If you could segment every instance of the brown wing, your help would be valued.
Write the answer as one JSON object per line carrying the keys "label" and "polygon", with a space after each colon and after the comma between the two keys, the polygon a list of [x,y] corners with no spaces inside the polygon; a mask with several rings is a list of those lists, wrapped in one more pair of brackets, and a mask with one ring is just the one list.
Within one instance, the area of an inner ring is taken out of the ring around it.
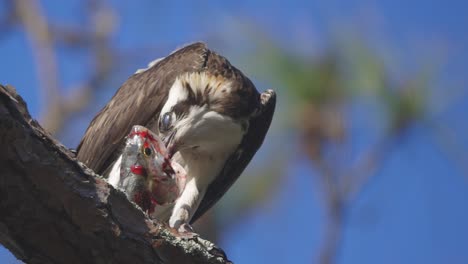
{"label": "brown wing", "polygon": [[276,95],[273,90],[268,90],[261,94],[259,100],[259,111],[250,121],[248,131],[243,138],[241,143],[237,149],[226,162],[223,169],[215,180],[210,184],[204,197],[193,217],[190,222],[193,223],[209,209],[220,199],[236,180],[244,170],[263,142],[267,132],[270,126],[275,109],[276,101]]}
{"label": "brown wing", "polygon": [[80,143],[77,149],[78,153],[76,157],[97,173],[102,174],[118,157],[119,148],[123,145],[124,138],[133,125],[147,125],[157,119],[168,95],[169,90],[178,75],[188,72],[200,71],[205,66],[208,50],[204,43],[194,43],[178,50],[158,62],[154,66],[143,72],[131,76],[120,88],[109,102],[97,115],[92,121]]}

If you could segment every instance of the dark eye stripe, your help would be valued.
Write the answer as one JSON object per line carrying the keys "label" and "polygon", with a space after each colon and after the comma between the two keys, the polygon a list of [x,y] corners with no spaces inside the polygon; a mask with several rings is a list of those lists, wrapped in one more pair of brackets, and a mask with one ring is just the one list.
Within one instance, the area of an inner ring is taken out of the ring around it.
{"label": "dark eye stripe", "polygon": [[182,101],[173,106],[172,110],[175,114],[178,119],[180,119],[185,116],[186,116],[190,108],[191,104],[187,101]]}
{"label": "dark eye stripe", "polygon": [[[188,95],[186,100],[188,104],[192,105],[196,105],[201,106],[208,103],[208,100],[206,100],[210,97],[203,94],[201,89],[197,89],[194,91],[188,82],[185,82],[183,85],[187,91]],[[208,86],[204,87],[207,88]]]}
{"label": "dark eye stripe", "polygon": [[202,106],[206,105],[206,106],[210,107],[209,92],[212,89],[208,86],[206,86],[203,93],[199,88],[194,91],[188,82],[183,82],[183,86],[187,91],[188,94],[187,99],[179,102],[172,107],[171,111],[176,115],[177,119],[180,119],[188,115],[189,110],[191,106]]}

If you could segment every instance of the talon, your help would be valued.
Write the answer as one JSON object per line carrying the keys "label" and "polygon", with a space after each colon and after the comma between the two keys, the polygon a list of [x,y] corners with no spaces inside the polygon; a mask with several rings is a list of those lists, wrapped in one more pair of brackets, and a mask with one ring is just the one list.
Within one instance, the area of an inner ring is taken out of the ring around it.
{"label": "talon", "polygon": [[191,239],[199,236],[198,234],[194,232],[192,227],[189,224],[185,223],[176,228],[176,236],[186,239]]}
{"label": "talon", "polygon": [[178,230],[179,233],[192,233],[194,232],[192,227],[187,223],[185,223],[181,225]]}

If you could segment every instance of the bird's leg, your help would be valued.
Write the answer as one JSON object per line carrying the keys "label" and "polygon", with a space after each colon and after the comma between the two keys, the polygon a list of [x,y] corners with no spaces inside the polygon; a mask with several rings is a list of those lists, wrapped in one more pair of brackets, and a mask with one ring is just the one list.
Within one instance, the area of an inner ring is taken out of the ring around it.
{"label": "bird's leg", "polygon": [[204,195],[205,189],[201,190],[200,186],[197,186],[196,178],[191,178],[187,183],[183,192],[181,196],[177,200],[175,204],[173,209],[172,214],[169,220],[169,225],[174,228],[180,233],[193,233],[193,230],[189,223],[191,218],[201,201]]}

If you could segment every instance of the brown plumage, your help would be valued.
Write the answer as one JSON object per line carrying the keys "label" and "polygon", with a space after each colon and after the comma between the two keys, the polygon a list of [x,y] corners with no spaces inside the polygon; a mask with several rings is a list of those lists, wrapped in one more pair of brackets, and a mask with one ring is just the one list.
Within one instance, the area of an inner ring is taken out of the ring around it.
{"label": "brown plumage", "polygon": [[214,204],[227,190],[242,172],[262,143],[270,124],[275,107],[276,99],[274,91],[268,91],[261,95],[257,91],[251,81],[223,57],[211,51],[202,43],[194,43],[178,50],[158,62],[149,69],[133,75],[124,83],[109,102],[97,115],[92,121],[78,147],[77,157],[89,167],[99,174],[104,174],[112,165],[121,153],[121,149],[124,144],[125,137],[134,125],[143,125],[158,133],[158,121],[161,110],[167,100],[169,91],[176,79],[184,80],[197,76],[203,76],[221,84],[229,82],[230,91],[224,90],[220,85],[208,86],[201,89],[191,89],[189,82],[182,82],[190,93],[186,101],[179,102],[173,109],[181,114],[186,113],[191,105],[202,104],[219,113],[230,117],[241,122],[247,122],[246,131],[241,143],[235,152],[229,158],[219,175],[210,185],[191,222],[193,222]]}

